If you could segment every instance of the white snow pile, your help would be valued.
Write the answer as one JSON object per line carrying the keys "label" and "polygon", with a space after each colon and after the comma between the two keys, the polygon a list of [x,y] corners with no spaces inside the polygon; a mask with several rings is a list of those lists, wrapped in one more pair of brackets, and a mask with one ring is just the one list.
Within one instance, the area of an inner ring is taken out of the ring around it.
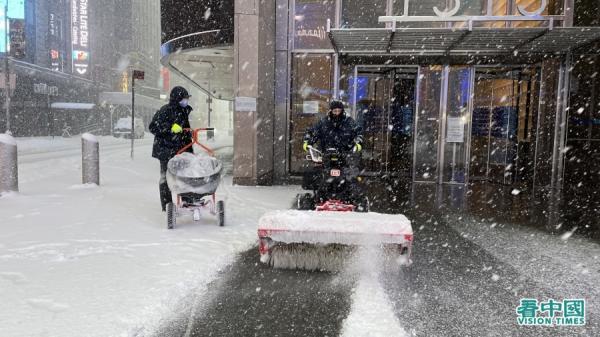
{"label": "white snow pile", "polygon": [[3,143],[9,145],[17,145],[16,140],[11,136],[7,134],[3,133],[1,133],[0,136],[0,143]]}
{"label": "white snow pile", "polygon": [[89,142],[98,143],[98,141],[97,137],[90,133],[85,133],[80,137],[85,140]]}
{"label": "white snow pile", "polygon": [[272,240],[283,242],[337,243],[346,244],[362,243],[366,244],[373,243],[402,243],[406,242],[405,236],[414,234],[410,222],[403,214],[383,214],[372,212],[365,213],[355,212],[322,212],[316,211],[279,210],[269,212],[262,216],[259,221],[258,230],[268,232]]}
{"label": "white snow pile", "polygon": [[219,173],[222,168],[220,161],[213,157],[205,155],[199,155],[188,152],[184,152],[171,159],[168,164],[168,168],[171,173],[179,177],[197,178],[210,176]]}

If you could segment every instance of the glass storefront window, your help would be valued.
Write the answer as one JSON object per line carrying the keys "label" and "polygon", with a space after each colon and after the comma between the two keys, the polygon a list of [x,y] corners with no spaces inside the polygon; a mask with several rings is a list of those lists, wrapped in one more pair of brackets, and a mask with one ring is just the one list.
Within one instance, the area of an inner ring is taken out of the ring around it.
{"label": "glass storefront window", "polygon": [[327,19],[331,19],[332,25],[335,23],[335,0],[296,0],[294,12],[294,49],[333,49],[326,32]]}
{"label": "glass storefront window", "polygon": [[378,22],[378,17],[386,15],[387,1],[357,0],[342,0],[342,19],[341,26],[345,28],[369,28],[382,27],[385,25]]}
{"label": "glass storefront window", "polygon": [[291,123],[290,127],[291,137],[291,150],[290,167],[293,174],[304,171],[305,160],[304,153],[302,149],[302,140],[305,130],[319,120],[328,110],[328,104],[331,99],[333,92],[333,79],[332,73],[333,63],[332,56],[328,54],[294,54],[292,66],[292,90]]}

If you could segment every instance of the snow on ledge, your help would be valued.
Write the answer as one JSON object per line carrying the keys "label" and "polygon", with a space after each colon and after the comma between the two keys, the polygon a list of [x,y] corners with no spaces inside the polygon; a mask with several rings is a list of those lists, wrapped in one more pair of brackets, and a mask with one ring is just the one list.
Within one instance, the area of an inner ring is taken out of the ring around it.
{"label": "snow on ledge", "polygon": [[5,199],[11,198],[15,198],[19,196],[19,193],[15,191],[3,191],[5,192],[0,192],[0,199],[2,199],[7,198]]}
{"label": "snow on ledge", "polygon": [[90,189],[94,189],[99,187],[97,184],[93,183],[87,183],[85,184],[79,184],[73,185],[68,188],[71,190],[79,190]]}
{"label": "snow on ledge", "polygon": [[3,134],[0,134],[0,143],[3,143],[8,145],[12,145],[16,146],[17,145],[16,140],[12,136],[5,133],[1,133]]}
{"label": "snow on ledge", "polygon": [[85,133],[80,137],[85,140],[91,142],[98,143],[98,139],[93,135],[89,133]]}

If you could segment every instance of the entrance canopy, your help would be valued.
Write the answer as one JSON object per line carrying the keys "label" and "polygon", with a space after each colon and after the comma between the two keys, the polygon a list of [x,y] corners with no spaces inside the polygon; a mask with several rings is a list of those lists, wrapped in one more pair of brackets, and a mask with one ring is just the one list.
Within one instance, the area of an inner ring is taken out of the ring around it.
{"label": "entrance canopy", "polygon": [[600,40],[600,27],[560,27],[508,28],[474,27],[472,22],[468,22],[465,27],[441,28],[397,28],[394,21],[390,27],[382,28],[328,28],[328,35],[337,53],[358,54],[386,54],[409,55],[437,56],[450,55],[496,55],[539,54],[565,54],[574,49]]}

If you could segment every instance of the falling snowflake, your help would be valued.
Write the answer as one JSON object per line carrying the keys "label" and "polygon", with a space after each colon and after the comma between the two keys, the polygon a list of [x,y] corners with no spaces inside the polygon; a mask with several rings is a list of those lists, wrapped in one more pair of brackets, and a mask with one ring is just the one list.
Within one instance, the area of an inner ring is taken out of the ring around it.
{"label": "falling snowflake", "polygon": [[577,229],[577,227],[575,227],[570,231],[566,232],[560,236],[563,241],[567,241],[574,233]]}

